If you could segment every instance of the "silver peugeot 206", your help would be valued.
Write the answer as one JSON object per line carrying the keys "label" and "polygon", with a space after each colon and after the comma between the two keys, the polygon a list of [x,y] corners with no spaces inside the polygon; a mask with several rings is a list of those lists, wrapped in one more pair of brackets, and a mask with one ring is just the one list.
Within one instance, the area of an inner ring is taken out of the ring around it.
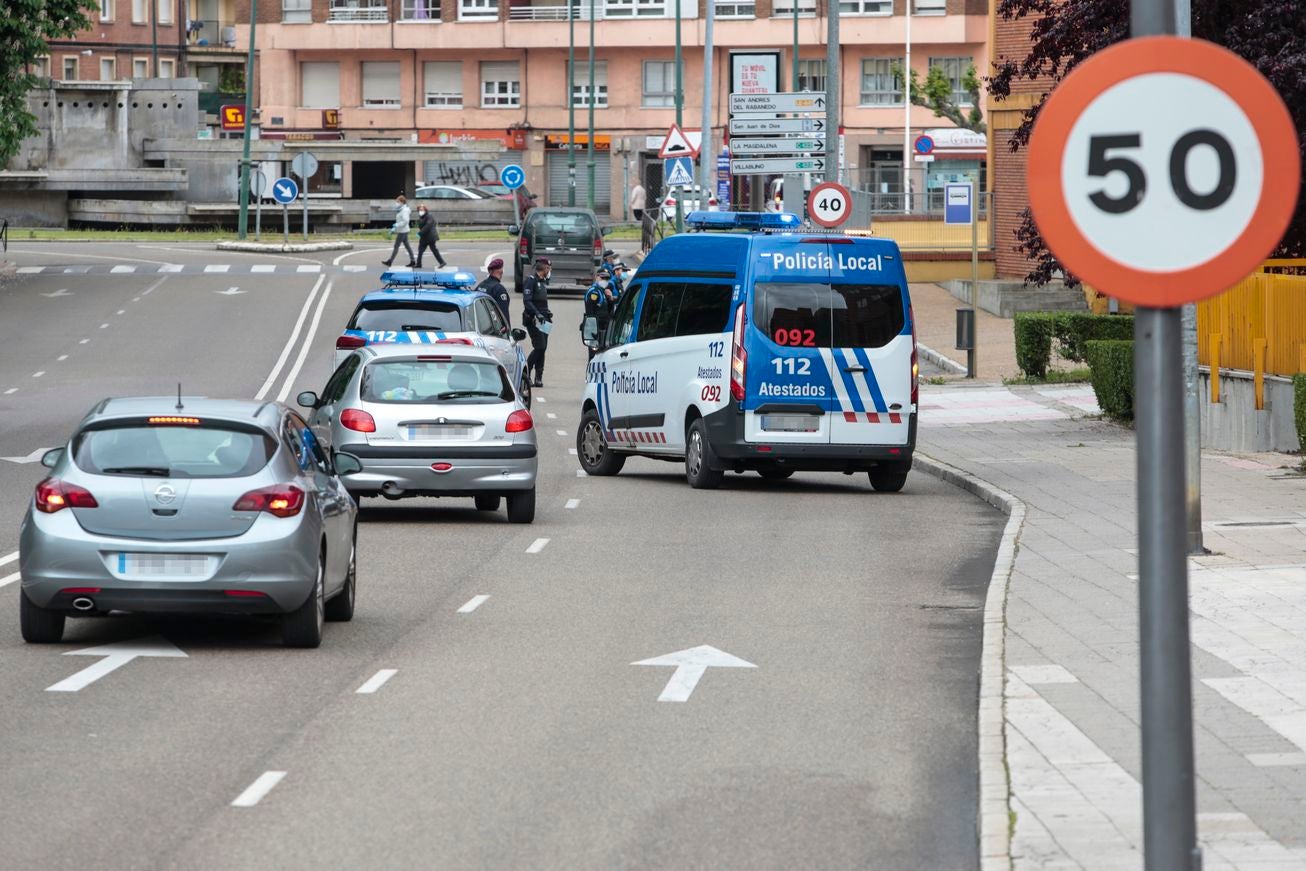
{"label": "silver peugeot 206", "polygon": [[277,616],[287,646],[318,647],[326,620],[351,620],[355,601],[356,504],[336,475],[360,470],[358,458],[325,453],[302,417],[279,403],[169,397],[104,399],[81,421],[67,445],[48,452],[42,461],[51,474],[39,483],[20,530],[21,631],[28,643],[61,641],[66,617],[105,615],[114,612],[155,613],[232,613]]}
{"label": "silver peugeot 206", "polygon": [[535,517],[537,446],[532,417],[502,364],[486,350],[464,344],[438,343],[424,346],[377,344],[357,349],[344,359],[319,395],[312,392],[301,393],[296,400],[311,412],[309,420],[320,442],[360,459],[363,470],[341,476],[354,496],[379,496],[391,499],[421,496],[474,497],[477,509],[496,512],[505,497],[509,522],[530,523]]}

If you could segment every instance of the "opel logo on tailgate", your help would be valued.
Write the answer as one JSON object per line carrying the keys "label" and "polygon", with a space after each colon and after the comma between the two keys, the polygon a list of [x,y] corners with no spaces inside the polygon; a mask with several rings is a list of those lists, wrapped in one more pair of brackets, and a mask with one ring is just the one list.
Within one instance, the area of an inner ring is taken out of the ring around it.
{"label": "opel logo on tailgate", "polygon": [[154,496],[159,503],[164,505],[172,503],[176,497],[176,491],[170,484],[161,484],[154,492]]}

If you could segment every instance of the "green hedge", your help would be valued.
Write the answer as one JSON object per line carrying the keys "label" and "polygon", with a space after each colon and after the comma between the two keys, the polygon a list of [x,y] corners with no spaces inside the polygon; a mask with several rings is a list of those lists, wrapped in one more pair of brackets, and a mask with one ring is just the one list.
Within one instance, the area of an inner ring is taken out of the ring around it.
{"label": "green hedge", "polygon": [[1132,340],[1091,340],[1084,343],[1084,354],[1090,368],[1092,385],[1099,405],[1107,416],[1117,420],[1130,421],[1134,415],[1134,344]]}
{"label": "green hedge", "polygon": [[1296,430],[1302,452],[1306,453],[1306,372],[1293,376],[1294,396],[1294,411]]}
{"label": "green hedge", "polygon": [[1030,312],[1016,314],[1014,326],[1017,365],[1026,376],[1040,379],[1045,378],[1050,365],[1054,346],[1061,357],[1076,362],[1087,362],[1085,347],[1086,342],[1100,340],[1131,340],[1133,335],[1133,315],[1096,315],[1084,312]]}

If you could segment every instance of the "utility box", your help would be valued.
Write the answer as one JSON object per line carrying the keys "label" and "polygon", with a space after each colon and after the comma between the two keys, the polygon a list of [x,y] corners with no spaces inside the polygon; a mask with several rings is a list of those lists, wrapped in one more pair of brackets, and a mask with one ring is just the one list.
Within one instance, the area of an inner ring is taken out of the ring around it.
{"label": "utility box", "polygon": [[957,308],[956,313],[956,349],[970,351],[975,349],[975,310],[971,308]]}

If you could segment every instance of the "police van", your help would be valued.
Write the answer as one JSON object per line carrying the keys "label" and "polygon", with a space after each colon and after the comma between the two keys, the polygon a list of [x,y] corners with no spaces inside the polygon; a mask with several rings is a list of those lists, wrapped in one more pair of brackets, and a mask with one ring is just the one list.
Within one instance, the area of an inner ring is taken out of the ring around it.
{"label": "police van", "polygon": [[804,230],[796,215],[781,213],[695,212],[686,221],[695,232],[668,237],[652,250],[625,291],[589,366],[576,450],[582,467],[589,475],[614,475],[631,455],[684,462],[688,483],[695,488],[716,488],[727,471],[756,471],[767,479],[783,479],[798,471],[866,472],[875,491],[900,491],[911,467],[917,424],[918,366],[912,307],[900,253],[894,241]]}

